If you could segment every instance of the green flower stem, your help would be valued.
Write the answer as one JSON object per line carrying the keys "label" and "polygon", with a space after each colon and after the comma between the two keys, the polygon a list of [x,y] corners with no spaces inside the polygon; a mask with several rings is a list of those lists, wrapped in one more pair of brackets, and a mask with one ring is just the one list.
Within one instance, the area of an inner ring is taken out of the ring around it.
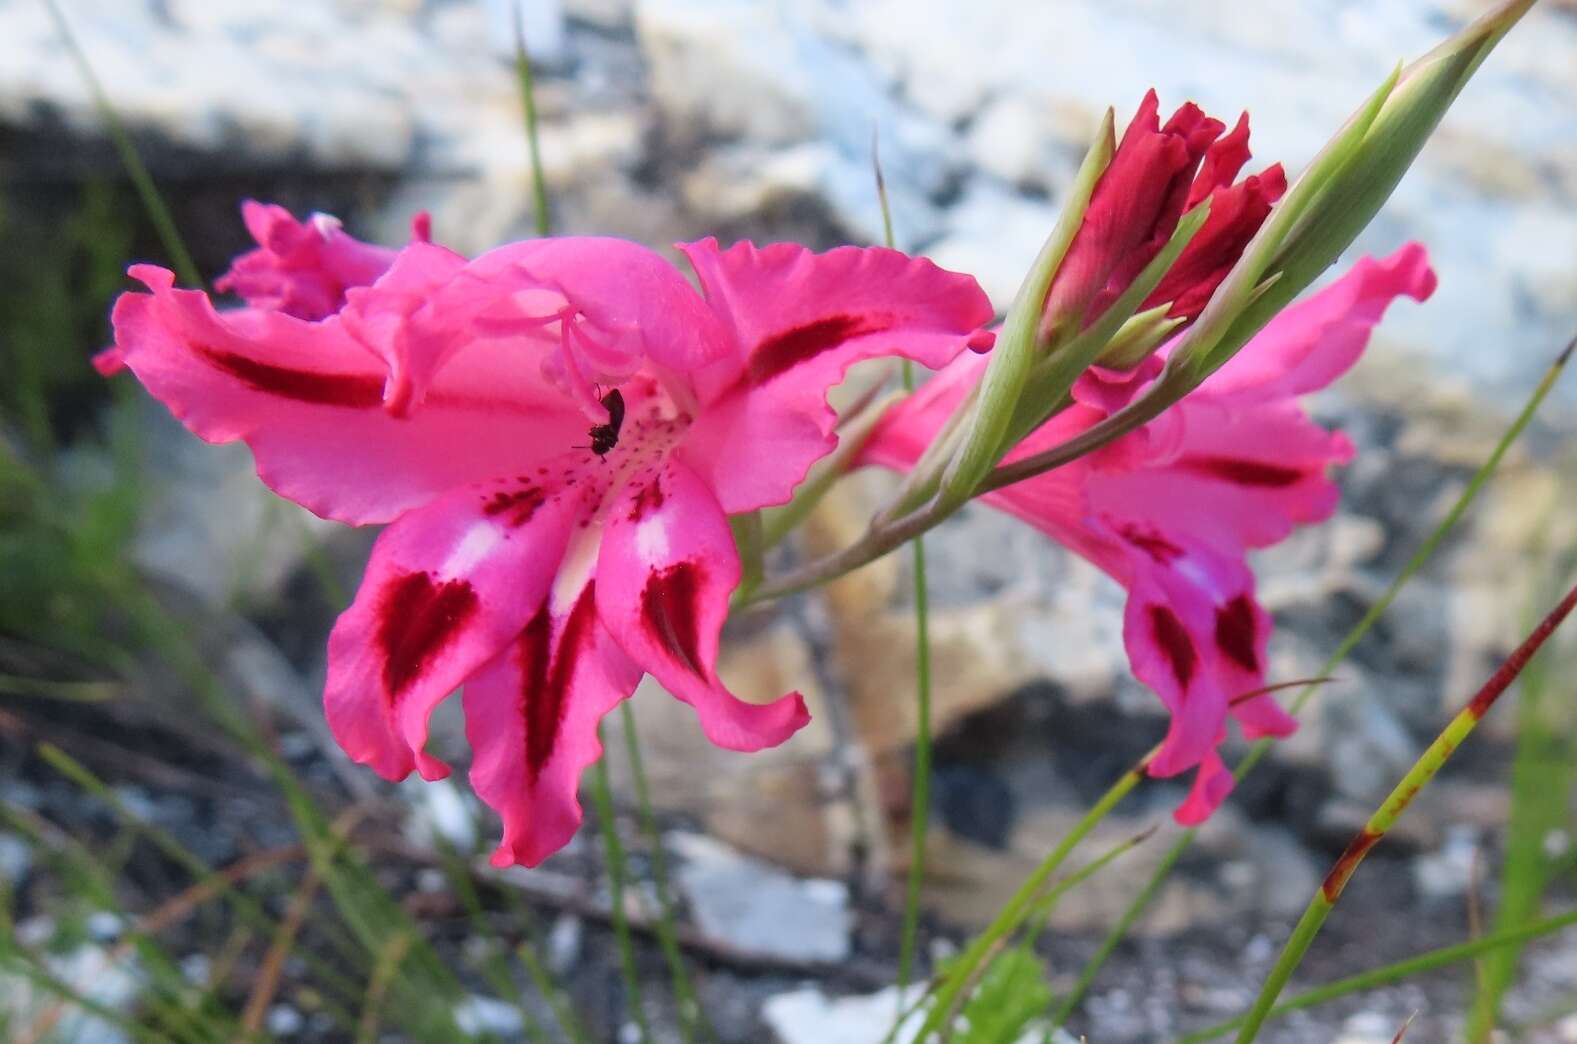
{"label": "green flower stem", "polygon": [[926,560],[923,538],[917,536],[911,544],[914,581],[914,605],[916,644],[917,723],[912,775],[911,816],[911,852],[906,884],[897,981],[901,991],[910,980],[916,942],[921,887],[923,882],[929,817],[932,749],[932,681]]}
{"label": "green flower stem", "polygon": [[[609,780],[606,757],[600,757],[593,764],[593,798],[597,809],[608,867],[611,912],[630,1012],[638,1028],[640,1041],[645,1044],[653,1038],[647,1020],[624,897],[628,868],[622,843],[619,839]],[[599,743],[602,739],[602,730],[599,725]]]}
{"label": "green flower stem", "polygon": [[516,951],[529,976],[549,1005],[562,1031],[575,1044],[591,1044],[591,1038],[582,1025],[569,1001],[541,960],[534,946],[530,942],[520,944]]}
{"label": "green flower stem", "polygon": [[529,149],[535,229],[538,237],[549,236],[551,226],[549,206],[539,142],[537,109],[535,103],[533,74],[524,36],[521,0],[514,0],[514,27],[515,64],[521,94],[526,135]]}
{"label": "green flower stem", "polygon": [[1025,932],[1021,944],[1026,951],[1032,951],[1036,941],[1045,932],[1058,901],[1069,891],[1151,837],[1157,828],[1152,826],[1133,836],[1116,844],[1086,866],[1054,883],[1035,901],[1033,909],[1034,923]]}
{"label": "green flower stem", "polygon": [[92,95],[116,151],[181,281],[189,287],[200,288],[204,285],[198,270],[156,185],[133,145],[113,105],[55,0],[43,0]]}
{"label": "green flower stem", "polygon": [[1068,993],[1052,1016],[1048,1030],[1053,1031],[1064,1024],[1085,995],[1103,965],[1157,895],[1196,833],[1195,828],[1190,828],[1167,851],[1136,899],[1126,908],[1113,928],[1103,940],[1097,951],[1083,967],[1073,989]]}
{"label": "green flower stem", "polygon": [[694,1040],[697,1028],[707,1037],[714,1037],[685,968],[677,937],[675,909],[668,878],[666,858],[652,805],[639,742],[635,718],[627,700],[620,704],[622,727],[643,830],[650,846],[652,878],[661,911],[655,926],[661,950],[669,968],[680,1016],[681,1038],[687,1044]]}
{"label": "green flower stem", "polygon": [[[916,737],[912,771],[910,860],[906,880],[897,977],[900,999],[913,971],[929,821],[932,748],[932,686],[927,567],[923,538],[917,535],[911,543],[916,643]],[[872,160],[876,187],[881,211],[885,246],[890,249],[895,247],[890,205],[879,157],[877,137],[873,131]],[[901,368],[902,386],[906,394],[912,394],[916,387],[914,367],[910,360],[904,359]]]}
{"label": "green flower stem", "polygon": [[[1353,993],[1376,988],[1406,979],[1414,975],[1503,950],[1577,925],[1577,909],[1564,914],[1544,919],[1513,929],[1435,950],[1305,991],[1271,1009],[1268,1019],[1323,1003]],[[1199,1044],[1220,1037],[1243,1024],[1246,1015],[1189,1034],[1179,1039],[1177,1044]]]}
{"label": "green flower stem", "polygon": [[1149,755],[1112,785],[1026,879],[990,924],[951,965],[936,990],[936,998],[924,1023],[913,1040],[923,1041],[940,1029],[946,1013],[952,1010],[979,968],[995,949],[1000,941],[1019,929],[1034,910],[1038,893],[1079,843],[1141,780]]}
{"label": "green flower stem", "polygon": [[1237,1037],[1238,1044],[1252,1042],[1290,976],[1294,972],[1358,865],[1407,809],[1418,792],[1432,780],[1442,766],[1524,668],[1537,651],[1577,604],[1577,585],[1564,598],[1489,679],[1468,704],[1452,719],[1398,784],[1340,856],[1310,902],[1262,988]]}
{"label": "green flower stem", "polygon": [[[1513,421],[1444,516],[1382,593],[1338,644],[1318,673],[1322,678],[1329,677],[1398,596],[1405,585],[1434,554],[1448,533],[1455,527],[1491,477],[1510,448],[1528,426],[1577,349],[1576,338],[1556,358]],[[1191,828],[1175,841],[1140,892],[1083,969],[1074,989],[1063,1001],[1052,1021],[1055,1027],[1063,1024],[1079,1003],[1107,959],[1160,890],[1162,884],[1198,832]],[[1275,741],[1264,739],[1257,741],[1234,770],[1235,779],[1242,780],[1270,750]],[[1311,681],[1289,703],[1289,711],[1295,715],[1305,707],[1320,683]]]}

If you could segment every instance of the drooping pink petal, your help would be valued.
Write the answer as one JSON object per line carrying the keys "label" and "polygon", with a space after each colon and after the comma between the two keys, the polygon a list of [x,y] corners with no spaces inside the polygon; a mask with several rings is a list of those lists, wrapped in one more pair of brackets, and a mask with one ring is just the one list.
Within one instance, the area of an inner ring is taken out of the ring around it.
{"label": "drooping pink petal", "polygon": [[842,247],[820,255],[792,243],[758,248],[746,241],[723,251],[712,238],[681,246],[698,274],[708,304],[734,336],[737,353],[703,371],[696,383],[704,407],[681,452],[730,514],[785,502],[813,462],[834,449],[836,416],[825,396],[856,361],[896,354],[936,368],[954,358],[992,315],[990,303],[973,279],[891,250]]}
{"label": "drooping pink petal", "polygon": [[802,697],[795,691],[765,704],[746,703],[728,691],[716,675],[720,631],[728,611],[728,599],[740,579],[740,564],[731,531],[718,502],[703,480],[678,459],[670,458],[654,471],[634,478],[614,504],[606,526],[597,566],[599,614],[622,649],[670,692],[694,707],[709,741],[731,750],[752,751],[781,743],[810,720]]}
{"label": "drooping pink petal", "polygon": [[568,842],[583,820],[577,793],[581,773],[603,753],[596,729],[602,717],[633,692],[643,673],[609,637],[597,614],[595,583],[590,577],[578,590],[571,588],[546,600],[515,640],[466,682],[463,694],[467,736],[474,752],[470,778],[477,795],[503,817],[504,837],[491,859],[495,866],[536,865]]}
{"label": "drooping pink petal", "polygon": [[431,710],[465,680],[509,645],[538,613],[577,522],[601,493],[594,487],[512,479],[459,489],[401,517],[379,536],[354,603],[338,619],[329,638],[325,706],[329,725],[346,753],[390,779],[403,778],[415,765],[426,779],[440,778],[448,769],[423,752]]}
{"label": "drooping pink petal", "polygon": [[209,442],[246,441],[256,455],[260,478],[278,493],[323,516],[354,524],[385,522],[458,486],[523,471],[585,440],[584,421],[555,390],[543,384],[538,367],[497,341],[475,346],[447,366],[421,410],[396,420],[382,409],[386,376],[383,364],[343,330],[337,318],[312,324],[281,313],[244,309],[218,314],[202,292],[174,289],[171,272],[141,264],[129,270],[153,292],[122,294],[112,314],[118,352],[148,390],[193,432]]}
{"label": "drooping pink petal", "polygon": [[1191,827],[1203,823],[1227,797],[1235,785],[1233,773],[1229,771],[1219,754],[1212,749],[1200,762],[1195,776],[1195,780],[1185,801],[1174,812],[1174,819],[1181,825]]}
{"label": "drooping pink petal", "polygon": [[[335,313],[344,302],[346,289],[372,284],[393,262],[395,250],[360,242],[344,232],[336,219],[320,214],[300,223],[283,207],[246,200],[242,204],[243,219],[259,248],[237,257],[229,271],[214,282],[220,292],[235,292],[253,308],[278,311],[313,322]],[[413,223],[413,235],[420,241],[430,236],[430,222],[421,214]]]}
{"label": "drooping pink petal", "polygon": [[339,318],[345,330],[385,364],[389,376],[383,407],[395,416],[404,417],[421,404],[439,369],[459,351],[477,340],[469,325],[435,311],[429,304],[435,291],[451,282],[466,263],[466,258],[445,248],[418,241],[398,252],[388,270],[372,285],[348,289]]}
{"label": "drooping pink petal", "polygon": [[1245,396],[1260,400],[1301,395],[1326,387],[1357,361],[1373,329],[1395,298],[1405,295],[1422,302],[1432,294],[1438,282],[1423,245],[1410,242],[1383,259],[1361,258],[1337,281],[1279,313],[1248,344],[1206,381],[1202,390],[1222,398]]}
{"label": "drooping pink petal", "polygon": [[118,346],[111,345],[95,353],[91,358],[91,364],[98,373],[104,377],[114,376],[126,368],[124,353]]}

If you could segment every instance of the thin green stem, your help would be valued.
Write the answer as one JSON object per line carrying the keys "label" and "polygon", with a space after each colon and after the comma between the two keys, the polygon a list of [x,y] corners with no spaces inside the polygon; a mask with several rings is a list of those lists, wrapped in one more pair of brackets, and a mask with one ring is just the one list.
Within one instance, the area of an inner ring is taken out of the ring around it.
{"label": "thin green stem", "polygon": [[[646,1015],[625,901],[625,887],[629,878],[626,856],[619,837],[605,756],[593,762],[593,797],[598,813],[608,870],[612,919],[630,1011],[639,1031],[639,1039],[644,1044],[652,1039]],[[599,742],[602,731],[599,726]]]}
{"label": "thin green stem", "polygon": [[98,79],[86,55],[55,0],[43,0],[88,87],[119,157],[181,281],[191,287],[200,288],[204,285],[198,270],[154,181],[132,143],[110,99]]}
{"label": "thin green stem", "polygon": [[[465,860],[449,841],[439,838],[438,848],[450,886],[457,895],[472,927],[475,939],[486,944],[486,952],[476,958],[480,971],[500,1000],[511,1001],[521,1018],[526,1037],[535,1044],[547,1041],[544,1031],[525,1003],[520,991],[516,988],[503,955],[502,941],[486,919],[484,909]],[[530,950],[530,943],[521,943],[519,950]]]}
{"label": "thin green stem", "polygon": [[553,1011],[561,1029],[568,1038],[576,1044],[591,1044],[589,1035],[582,1025],[569,1001],[537,954],[534,946],[523,942],[517,949],[517,954],[532,980]]}
{"label": "thin green stem", "polygon": [[1156,828],[1152,826],[1132,837],[1115,844],[1104,853],[1079,870],[1052,884],[1045,893],[1036,900],[1033,909],[1034,923],[1025,931],[1022,944],[1027,951],[1033,949],[1035,943],[1047,928],[1058,901],[1075,886],[1094,875],[1153,835]]}
{"label": "thin green stem", "polygon": [[1139,895],[1125,910],[1091,959],[1086,962],[1073,988],[1066,996],[1052,1017],[1050,1029],[1054,1030],[1063,1025],[1085,995],[1102,966],[1156,896],[1194,835],[1195,830],[1191,828],[1169,848]]}
{"label": "thin green stem", "polygon": [[[897,979],[900,998],[912,975],[917,940],[921,889],[924,881],[926,848],[929,820],[932,749],[932,684],[927,567],[923,538],[917,535],[911,543],[916,643],[916,736],[912,772],[910,860],[906,880]],[[879,155],[879,136],[873,127],[872,142],[872,166],[882,220],[884,245],[891,250],[895,243],[890,203]],[[906,394],[912,394],[917,386],[913,363],[906,358],[901,365],[902,386]]]}
{"label": "thin green stem", "polygon": [[910,861],[907,876],[899,956],[898,981],[900,991],[908,984],[912,970],[916,943],[921,889],[923,883],[929,817],[932,750],[932,682],[926,559],[923,538],[917,536],[911,544],[914,581],[914,605],[916,640],[917,721],[912,776]]}
{"label": "thin green stem", "polygon": [[1250,1044],[1285,985],[1301,961],[1358,865],[1408,808],[1418,792],[1429,783],[1518,674],[1577,604],[1576,584],[1432,742],[1341,855],[1313,897],[1266,980],[1237,1037],[1238,1044]]}
{"label": "thin green stem", "polygon": [[534,78],[525,41],[521,0],[516,0],[514,7],[515,63],[522,99],[524,120],[531,166],[533,205],[536,234],[540,237],[549,236],[551,224],[548,199],[539,143],[538,116],[534,94]]}
{"label": "thin green stem", "polygon": [[[1393,603],[1410,579],[1427,563],[1474,502],[1506,454],[1527,427],[1554,386],[1577,347],[1576,338],[1553,361],[1518,414],[1444,516],[1376,600],[1337,645],[1317,674],[1323,679],[1331,675]],[[1147,882],[1082,970],[1073,991],[1064,999],[1053,1019],[1053,1026],[1061,1026],[1074,1011],[1110,955],[1159,892],[1167,877],[1195,838],[1198,830],[1189,829],[1171,846]],[[1273,740],[1263,739],[1256,742],[1234,770],[1235,779],[1242,780],[1272,748]],[[1289,711],[1295,715],[1304,708],[1320,683],[1313,680],[1289,701]]]}
{"label": "thin green stem", "polygon": [[[1275,1006],[1268,1014],[1267,1021],[1292,1011],[1304,1009],[1350,994],[1398,982],[1412,976],[1527,942],[1577,925],[1577,910],[1516,928],[1435,950],[1305,991]],[[1179,1039],[1178,1044],[1199,1044],[1220,1037],[1242,1025],[1246,1016],[1237,1017],[1189,1034]]]}
{"label": "thin green stem", "polygon": [[936,1000],[913,1041],[923,1041],[939,1030],[946,1013],[951,1010],[980,965],[995,949],[999,941],[1016,931],[1033,911],[1037,894],[1080,842],[1141,780],[1146,759],[1122,776],[1089,810],[1027,878],[990,924],[951,965],[936,990]]}
{"label": "thin green stem", "polygon": [[661,950],[668,965],[679,1010],[681,1037],[688,1044],[694,1039],[698,1027],[705,1037],[715,1037],[707,1021],[685,967],[677,937],[675,908],[669,883],[665,851],[651,801],[634,715],[627,700],[620,704],[622,729],[638,803],[640,821],[649,844],[653,884],[659,904],[659,916],[655,925]]}

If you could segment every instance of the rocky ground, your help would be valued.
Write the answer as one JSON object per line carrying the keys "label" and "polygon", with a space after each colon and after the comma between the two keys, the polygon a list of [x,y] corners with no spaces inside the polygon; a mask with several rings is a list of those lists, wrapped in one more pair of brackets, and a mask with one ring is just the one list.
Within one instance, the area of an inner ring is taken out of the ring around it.
{"label": "rocky ground", "polygon": [[[877,127],[902,244],[974,273],[1004,303],[1053,218],[1058,196],[1103,105],[1127,111],[1148,85],[1222,113],[1252,105],[1258,157],[1299,165],[1397,56],[1419,53],[1479,6],[1467,0],[1413,0],[1392,6],[1305,0],[1276,10],[1229,2],[1183,14],[1160,2],[1068,3],[1027,10],[1003,0],[793,4],[748,0],[564,0],[564,19],[535,4],[526,31],[539,60],[543,147],[556,227],[663,243],[703,234],[865,243],[879,235],[868,153]],[[895,559],[777,609],[733,621],[724,673],[740,692],[805,691],[817,718],[788,748],[743,758],[707,747],[684,706],[648,691],[634,701],[707,1005],[724,1040],[877,1040],[895,999],[857,1000],[892,982],[907,822],[912,646],[909,579]],[[244,193],[341,214],[358,233],[399,240],[411,210],[431,209],[438,238],[468,253],[529,232],[531,197],[503,3],[338,0],[262,13],[237,1],[66,4],[66,11],[210,273],[242,244],[231,206]],[[1273,675],[1307,677],[1438,520],[1577,320],[1577,16],[1559,4],[1535,11],[1487,65],[1361,247],[1379,251],[1418,236],[1434,250],[1442,289],[1428,305],[1399,304],[1363,366],[1317,409],[1359,445],[1338,517],[1259,557],[1262,596],[1277,618]],[[1306,723],[1217,816],[1110,965],[1073,1028],[1099,1043],[1166,1039],[1241,1011],[1327,865],[1420,748],[1512,643],[1539,598],[1548,550],[1573,547],[1573,383],[1568,381],[1475,512],[1319,697]],[[938,956],[989,916],[1095,795],[1161,735],[1160,708],[1125,672],[1117,588],[1026,529],[986,511],[969,511],[930,538],[939,731],[926,936]],[[148,483],[134,556],[152,591],[200,630],[203,652],[308,779],[337,805],[372,800],[387,882],[457,956],[467,933],[434,873],[434,835],[487,850],[457,789],[376,786],[333,751],[315,707],[324,636],[370,538],[326,525],[267,497],[242,450],[198,445],[150,406],[141,417]],[[101,810],[26,753],[38,737],[67,746],[216,864],[290,840],[277,802],[243,758],[182,722],[177,684],[156,674],[118,711],[30,707],[5,721],[0,795],[88,838],[108,829]],[[1514,710],[1504,706],[1359,875],[1299,977],[1309,985],[1466,938],[1469,901],[1497,865]],[[116,162],[42,4],[0,1],[0,169],[7,198],[55,214]],[[595,837],[591,831],[540,870],[499,877],[551,925],[551,958],[585,1012],[606,1014],[620,990]],[[1414,1011],[1410,1040],[1448,1040],[1472,980],[1464,967],[1327,1005],[1279,1024],[1267,1041],[1387,1041]],[[1170,843],[1167,825],[1059,908],[1043,946],[1057,985],[1066,985]],[[1531,950],[1507,1014],[1539,1023],[1529,1040],[1576,1040],[1577,942],[1565,938]],[[805,534],[809,547],[849,539],[883,484],[870,475],[827,504]],[[1153,784],[1096,833],[1090,854],[1165,820],[1178,794]],[[0,835],[0,871],[26,905],[42,874],[14,834]],[[280,1038],[329,1039],[287,989],[269,1026]],[[71,957],[100,984],[118,929],[102,922]],[[518,1036],[483,984],[472,981],[476,1024]],[[649,996],[668,996],[659,952],[641,948]],[[167,869],[147,856],[136,888],[157,895]],[[183,944],[195,961],[219,945],[196,926]],[[86,454],[64,473],[91,483],[97,464]],[[458,746],[457,718],[439,724],[439,742]]]}

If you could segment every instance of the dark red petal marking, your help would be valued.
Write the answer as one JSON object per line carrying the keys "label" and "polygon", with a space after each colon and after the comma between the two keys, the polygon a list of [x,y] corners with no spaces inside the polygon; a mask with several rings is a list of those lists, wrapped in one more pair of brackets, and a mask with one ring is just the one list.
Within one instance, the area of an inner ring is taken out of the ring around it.
{"label": "dark red petal marking", "polygon": [[705,677],[699,651],[697,621],[703,576],[702,568],[694,562],[684,561],[652,575],[643,590],[641,598],[643,623],[682,665],[698,676]]}
{"label": "dark red petal marking", "polygon": [[1346,884],[1364,857],[1382,838],[1383,834],[1365,828],[1352,840],[1333,866],[1322,884],[1322,893],[1326,903],[1334,903],[1340,895]]}
{"label": "dark red petal marking", "polygon": [[1121,534],[1127,541],[1147,553],[1159,565],[1168,565],[1184,555],[1182,548],[1156,533],[1143,530],[1133,525],[1125,525],[1120,530]]}
{"label": "dark red petal marking", "polygon": [[418,680],[426,668],[476,612],[480,602],[470,584],[458,579],[436,583],[427,572],[407,573],[384,586],[377,612],[379,619],[377,640],[384,657],[383,678],[386,696],[391,710],[406,690]]}
{"label": "dark red petal marking", "polygon": [[517,528],[526,524],[545,500],[545,496],[541,490],[531,485],[513,490],[499,491],[484,500],[483,513],[493,517],[507,514],[506,523]]}
{"label": "dark red petal marking", "polygon": [[326,374],[278,366],[241,355],[194,343],[192,348],[208,361],[257,391],[305,403],[362,409],[382,406],[384,379],[378,376],[353,374]]}
{"label": "dark red petal marking", "polygon": [[638,522],[654,511],[660,509],[665,501],[665,496],[660,485],[660,479],[654,478],[652,482],[638,490],[633,498],[628,520],[633,523]]}
{"label": "dark red petal marking", "polygon": [[1252,602],[1246,594],[1240,594],[1225,605],[1216,610],[1215,639],[1218,648],[1231,660],[1251,673],[1257,673],[1260,667],[1255,647],[1255,616]]}
{"label": "dark red petal marking", "polygon": [[1186,689],[1192,678],[1197,665],[1197,654],[1188,633],[1177,616],[1170,608],[1158,605],[1150,607],[1149,613],[1155,637],[1169,661],[1174,675],[1180,686]]}
{"label": "dark red petal marking", "polygon": [[816,320],[772,335],[758,344],[750,354],[748,380],[754,384],[763,383],[849,339],[883,331],[894,325],[894,317],[886,314],[836,315]]}
{"label": "dark red petal marking", "polygon": [[525,728],[525,753],[527,770],[533,782],[537,779],[554,751],[567,707],[570,687],[580,658],[589,652],[595,617],[594,583],[588,583],[566,621],[555,651],[550,642],[550,619],[546,603],[522,633],[517,644],[517,658],[522,674],[519,709]]}
{"label": "dark red petal marking", "polygon": [[1284,487],[1292,485],[1303,479],[1306,473],[1302,469],[1265,462],[1226,457],[1193,457],[1182,462],[1183,466],[1200,473],[1242,485],[1268,487]]}

